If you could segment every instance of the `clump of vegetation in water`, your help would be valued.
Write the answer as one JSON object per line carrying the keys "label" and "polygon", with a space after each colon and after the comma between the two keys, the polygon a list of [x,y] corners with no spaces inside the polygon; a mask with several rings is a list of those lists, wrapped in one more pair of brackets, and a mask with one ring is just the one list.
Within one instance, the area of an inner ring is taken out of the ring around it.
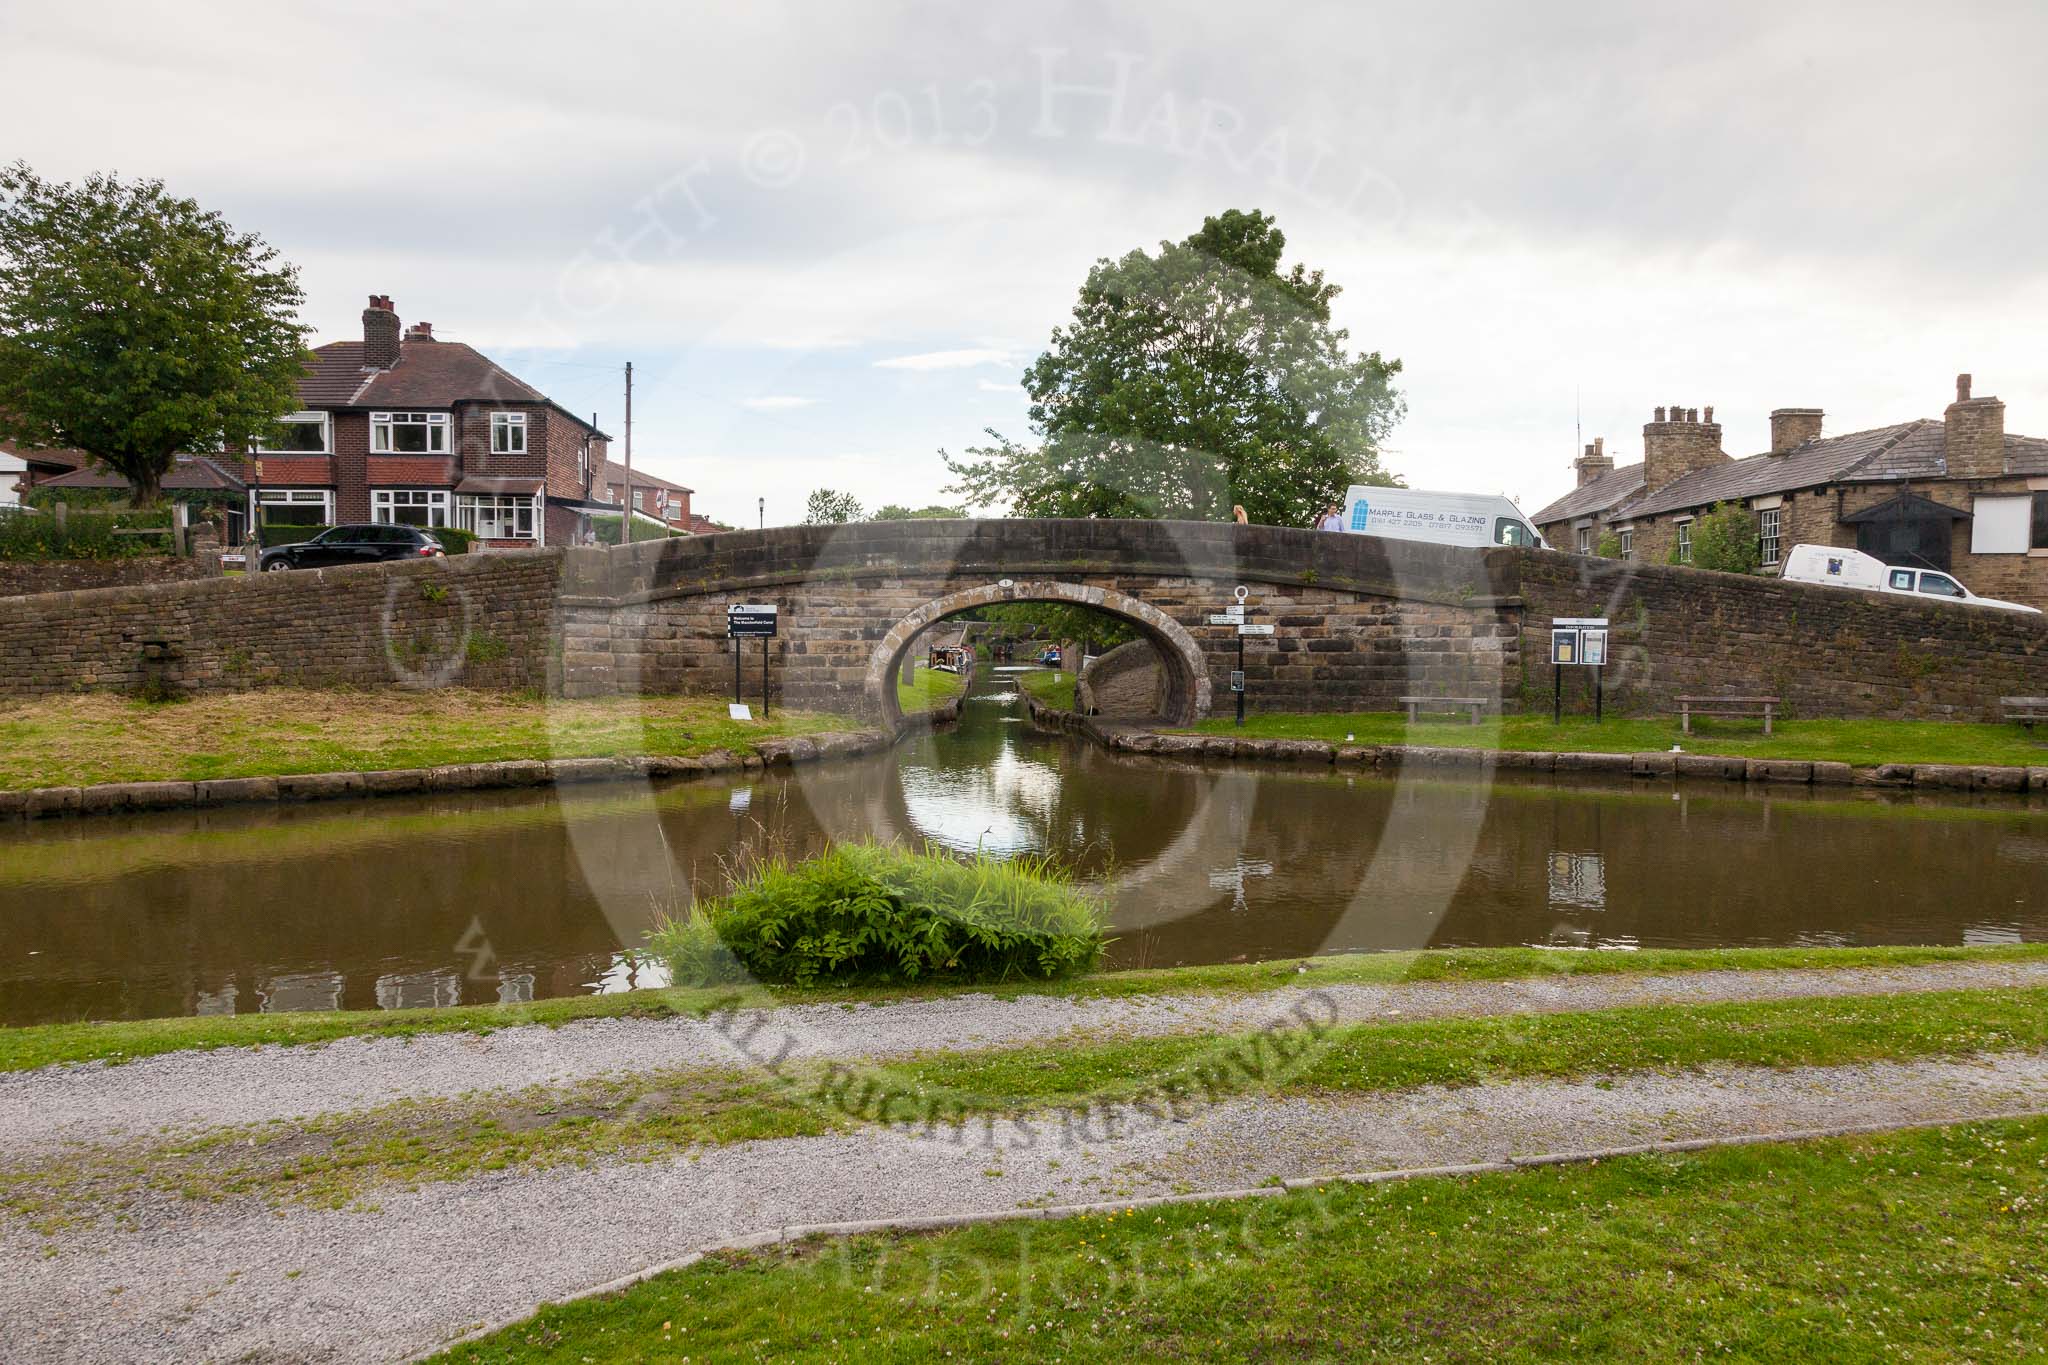
{"label": "clump of vegetation in water", "polygon": [[837,845],[822,855],[798,862],[772,858],[747,870],[727,896],[699,903],[686,918],[665,920],[650,937],[650,949],[668,962],[676,984],[703,985],[746,978],[791,985],[983,982],[1058,978],[1095,967],[1104,946],[1105,907],[1101,895],[1081,889],[1068,873],[1042,858],[999,860],[980,853],[964,860],[933,849],[917,852],[890,845],[862,843]]}

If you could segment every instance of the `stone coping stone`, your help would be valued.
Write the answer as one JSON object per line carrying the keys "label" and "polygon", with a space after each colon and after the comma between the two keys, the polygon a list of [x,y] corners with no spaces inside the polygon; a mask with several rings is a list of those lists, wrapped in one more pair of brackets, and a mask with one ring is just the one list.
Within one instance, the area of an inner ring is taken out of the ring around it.
{"label": "stone coping stone", "polygon": [[[736,755],[725,748],[696,756],[595,757],[445,765],[428,768],[316,773],[202,780],[197,782],[157,781],[0,790],[0,816],[29,818],[227,805],[326,800],[353,797],[614,781],[637,777],[684,778],[741,771],[762,772],[771,762],[790,763],[850,757],[881,751],[893,741],[880,731],[831,732],[762,743],[763,754]],[[783,746],[773,757],[766,753],[772,746]]]}
{"label": "stone coping stone", "polygon": [[1841,761],[1760,758],[1664,751],[1627,753],[1496,750],[1449,746],[1333,744],[1321,741],[1179,734],[1104,724],[1033,703],[1033,715],[1058,728],[1081,733],[1108,748],[1127,753],[1384,767],[1407,765],[1453,769],[1487,767],[1530,771],[1618,773],[1640,778],[1676,776],[1759,783],[1840,786],[1891,786],[2048,795],[2048,766],[1884,764],[1861,768]]}

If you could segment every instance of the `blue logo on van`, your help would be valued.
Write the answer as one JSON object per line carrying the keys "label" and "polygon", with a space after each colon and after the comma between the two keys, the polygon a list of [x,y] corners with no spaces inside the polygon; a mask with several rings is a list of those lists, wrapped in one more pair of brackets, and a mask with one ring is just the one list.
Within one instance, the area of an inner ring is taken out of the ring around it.
{"label": "blue logo on van", "polygon": [[1362,499],[1354,504],[1351,516],[1350,529],[1354,531],[1366,531],[1369,512],[1369,504]]}

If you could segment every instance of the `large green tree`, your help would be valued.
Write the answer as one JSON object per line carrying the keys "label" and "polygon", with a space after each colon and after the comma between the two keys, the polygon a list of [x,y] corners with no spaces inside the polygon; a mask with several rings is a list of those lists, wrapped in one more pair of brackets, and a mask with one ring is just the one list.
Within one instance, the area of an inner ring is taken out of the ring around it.
{"label": "large green tree", "polygon": [[220,215],[167,192],[162,182],[93,175],[77,185],[44,181],[23,163],[0,169],[0,436],[34,448],[76,448],[128,480],[138,505],[153,503],[177,453],[240,445],[298,406],[294,387],[308,361],[297,272],[257,235],[236,232]]}
{"label": "large green tree", "polygon": [[826,488],[813,490],[808,497],[803,525],[842,524],[861,520],[863,516],[862,504],[851,494]]}
{"label": "large green tree", "polygon": [[1285,236],[1267,214],[1234,210],[1210,218],[1187,240],[1095,263],[1071,316],[1025,375],[1035,446],[1003,438],[945,461],[959,481],[950,489],[984,505],[1006,505],[1019,515],[1228,519],[1238,503],[1257,522],[1303,526],[1353,484],[1393,482],[1379,469],[1378,447],[1405,410],[1392,382],[1401,362],[1348,351],[1348,332],[1331,323],[1331,303],[1340,289],[1300,263],[1282,270]]}

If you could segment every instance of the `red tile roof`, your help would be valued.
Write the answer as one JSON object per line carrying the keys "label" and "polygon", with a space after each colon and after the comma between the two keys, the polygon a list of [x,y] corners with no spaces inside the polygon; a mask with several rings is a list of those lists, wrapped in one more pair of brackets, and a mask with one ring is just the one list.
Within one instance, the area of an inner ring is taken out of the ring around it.
{"label": "red tile roof", "polygon": [[364,344],[360,341],[340,341],[318,347],[313,352],[313,362],[298,383],[299,400],[307,409],[348,405],[369,376],[363,365]]}
{"label": "red tile roof", "polygon": [[389,485],[450,486],[455,482],[451,460],[448,456],[392,455],[371,454],[367,458],[367,483],[371,485]]}
{"label": "red tile roof", "polygon": [[[244,486],[232,462],[206,456],[179,455],[161,482],[162,489],[178,491],[207,490],[239,490]],[[121,488],[129,486],[126,478],[103,467],[86,467],[44,481],[39,487],[93,489]]]}
{"label": "red tile roof", "polygon": [[[687,493],[695,493],[693,489],[635,469],[631,477],[632,486],[636,488],[645,487]],[[601,473],[601,480],[607,487],[621,487],[625,484],[626,474],[623,466],[607,461]]]}
{"label": "red tile roof", "polygon": [[444,407],[463,400],[546,403],[546,396],[516,378],[465,343],[409,338],[403,342],[399,361],[392,369],[374,372],[353,401],[358,405],[397,408]]}

